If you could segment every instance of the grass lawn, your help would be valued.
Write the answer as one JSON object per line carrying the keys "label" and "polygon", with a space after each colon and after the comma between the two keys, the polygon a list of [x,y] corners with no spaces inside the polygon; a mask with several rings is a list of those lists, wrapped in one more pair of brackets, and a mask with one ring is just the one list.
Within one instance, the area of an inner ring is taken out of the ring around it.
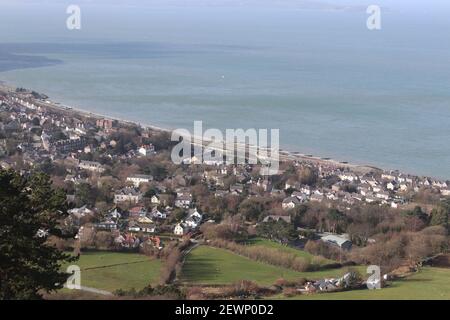
{"label": "grass lawn", "polygon": [[[247,241],[247,244],[255,246],[261,246],[276,249],[287,253],[294,254],[299,257],[304,258],[310,261],[314,258],[319,258],[303,250],[301,250],[284,245],[278,243],[267,239],[259,238],[254,238]],[[327,264],[336,263],[335,261],[321,257],[320,258],[320,264],[323,265]]]}
{"label": "grass lawn", "polygon": [[160,260],[156,259],[152,259],[144,255],[132,253],[100,252],[86,252],[81,255],[79,260],[73,263],[79,266],[81,270],[81,285],[109,291],[113,291],[117,289],[130,289],[132,288],[141,289],[149,284],[153,284],[158,281],[160,272],[162,266]]}
{"label": "grass lawn", "polygon": [[199,246],[190,252],[186,259],[185,263],[182,270],[181,281],[190,284],[208,284],[212,285],[223,284],[229,284],[241,280],[250,280],[262,285],[270,285],[280,278],[291,280],[302,278],[315,279],[319,279],[325,277],[334,277],[343,275],[347,269],[336,269],[313,272],[298,272],[283,268],[255,261],[233,253],[227,250],[205,246]]}
{"label": "grass lawn", "polygon": [[[426,267],[417,273],[407,278],[394,282],[388,287],[377,290],[363,290],[333,293],[310,295],[302,295],[290,299],[311,299],[334,300],[338,299],[343,300],[379,300],[386,299],[390,300],[439,299],[450,300],[450,269]],[[280,300],[286,298],[279,296]]]}

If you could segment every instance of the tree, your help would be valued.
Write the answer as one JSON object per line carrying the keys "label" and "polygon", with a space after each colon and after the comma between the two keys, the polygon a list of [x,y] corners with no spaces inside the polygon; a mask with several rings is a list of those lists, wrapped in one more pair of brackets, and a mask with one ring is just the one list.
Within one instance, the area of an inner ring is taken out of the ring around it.
{"label": "tree", "polygon": [[416,207],[412,210],[410,210],[403,212],[403,215],[411,217],[416,217],[425,222],[428,220],[428,216],[427,215],[422,209],[420,206],[414,206]]}
{"label": "tree", "polygon": [[94,205],[97,198],[98,193],[90,184],[86,183],[81,183],[76,186],[75,194],[77,201],[77,203],[81,206],[86,204],[91,206]]}
{"label": "tree", "polygon": [[447,228],[448,226],[448,218],[450,211],[450,206],[448,202],[443,202],[436,208],[432,210],[431,217],[430,225],[433,226],[439,226],[439,225]]}
{"label": "tree", "polygon": [[317,177],[317,172],[315,172],[312,168],[306,167],[305,167],[301,169],[298,175],[299,177],[300,183],[303,184],[313,186],[317,181],[318,175]]}
{"label": "tree", "polygon": [[26,178],[11,170],[0,170],[0,299],[40,299],[42,292],[49,292],[61,288],[69,275],[60,270],[61,263],[75,260],[47,242],[49,236],[62,237],[62,233],[58,226],[58,221],[66,216],[65,195],[63,191],[52,189],[49,177],[42,173],[36,173]]}
{"label": "tree", "polygon": [[308,208],[306,205],[302,204],[302,205],[296,207],[290,211],[290,214],[294,227],[300,227],[301,225],[301,220],[304,214],[307,212]]}
{"label": "tree", "polygon": [[168,173],[168,172],[165,166],[161,164],[157,163],[151,163],[151,164],[147,166],[144,170],[144,173],[147,174],[152,175],[156,181],[161,181],[165,179],[167,177]]}
{"label": "tree", "polygon": [[263,222],[259,224],[256,229],[257,235],[268,239],[280,241],[286,243],[295,240],[297,237],[297,233],[296,233],[293,225],[286,222],[282,220],[276,221],[269,220],[268,222]]}
{"label": "tree", "polygon": [[342,231],[343,231],[345,222],[346,222],[346,217],[343,213],[336,209],[330,209],[328,212],[327,217],[329,224],[329,228],[331,232],[338,233]]}
{"label": "tree", "polygon": [[251,198],[244,200],[239,206],[239,213],[246,218],[246,219],[250,221],[254,221],[258,220],[263,212],[265,212],[265,201],[260,199],[252,198]]}

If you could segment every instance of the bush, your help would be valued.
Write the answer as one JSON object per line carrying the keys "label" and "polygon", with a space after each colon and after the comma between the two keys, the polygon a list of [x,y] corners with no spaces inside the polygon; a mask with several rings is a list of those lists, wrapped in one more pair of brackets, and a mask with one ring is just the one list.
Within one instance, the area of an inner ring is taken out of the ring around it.
{"label": "bush", "polygon": [[163,297],[169,299],[185,299],[186,295],[178,286],[174,285],[160,285],[153,287],[150,285],[139,291],[133,288],[131,290],[127,290],[120,289],[115,291],[114,294],[118,296],[129,296],[135,298],[139,298],[156,296]]}
{"label": "bush", "polygon": [[283,291],[283,295],[286,297],[293,297],[299,294],[299,292],[294,288],[285,288]]}

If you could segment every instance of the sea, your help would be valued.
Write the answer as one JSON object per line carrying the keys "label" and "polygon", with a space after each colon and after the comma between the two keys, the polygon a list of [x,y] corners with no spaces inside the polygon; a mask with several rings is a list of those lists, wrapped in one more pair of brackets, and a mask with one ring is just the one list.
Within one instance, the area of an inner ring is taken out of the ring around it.
{"label": "sea", "polygon": [[[193,121],[203,121],[204,128],[233,129],[280,129],[280,146],[286,150],[360,164],[450,180],[450,6],[447,1],[334,1],[211,1],[112,1],[0,0],[0,80],[12,85],[29,88],[49,95],[51,99],[75,108],[168,129],[183,128],[193,131]],[[69,30],[66,25],[68,4],[78,3],[81,10],[81,30]],[[381,30],[367,29],[367,6],[377,2],[380,8]]]}

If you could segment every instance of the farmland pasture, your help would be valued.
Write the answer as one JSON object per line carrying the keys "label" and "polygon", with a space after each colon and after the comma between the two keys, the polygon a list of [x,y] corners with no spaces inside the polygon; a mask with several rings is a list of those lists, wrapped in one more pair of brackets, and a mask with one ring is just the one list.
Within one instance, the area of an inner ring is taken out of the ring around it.
{"label": "farmland pasture", "polygon": [[[128,290],[134,288],[138,290],[143,288],[148,285],[157,283],[162,265],[160,260],[150,258],[144,255],[133,253],[103,252],[83,252],[79,260],[73,263],[79,266],[81,270],[81,285],[83,286],[110,291],[121,289]],[[63,266],[64,270],[67,265]]]}
{"label": "farmland pasture", "polygon": [[207,284],[211,285],[228,284],[242,280],[250,280],[262,285],[271,285],[278,279],[283,278],[289,280],[293,280],[303,278],[314,279],[318,279],[326,277],[336,277],[344,274],[347,268],[324,270],[312,272],[298,272],[284,268],[252,260],[227,250],[206,246],[200,246],[189,252],[182,270],[181,281],[187,284]]}

